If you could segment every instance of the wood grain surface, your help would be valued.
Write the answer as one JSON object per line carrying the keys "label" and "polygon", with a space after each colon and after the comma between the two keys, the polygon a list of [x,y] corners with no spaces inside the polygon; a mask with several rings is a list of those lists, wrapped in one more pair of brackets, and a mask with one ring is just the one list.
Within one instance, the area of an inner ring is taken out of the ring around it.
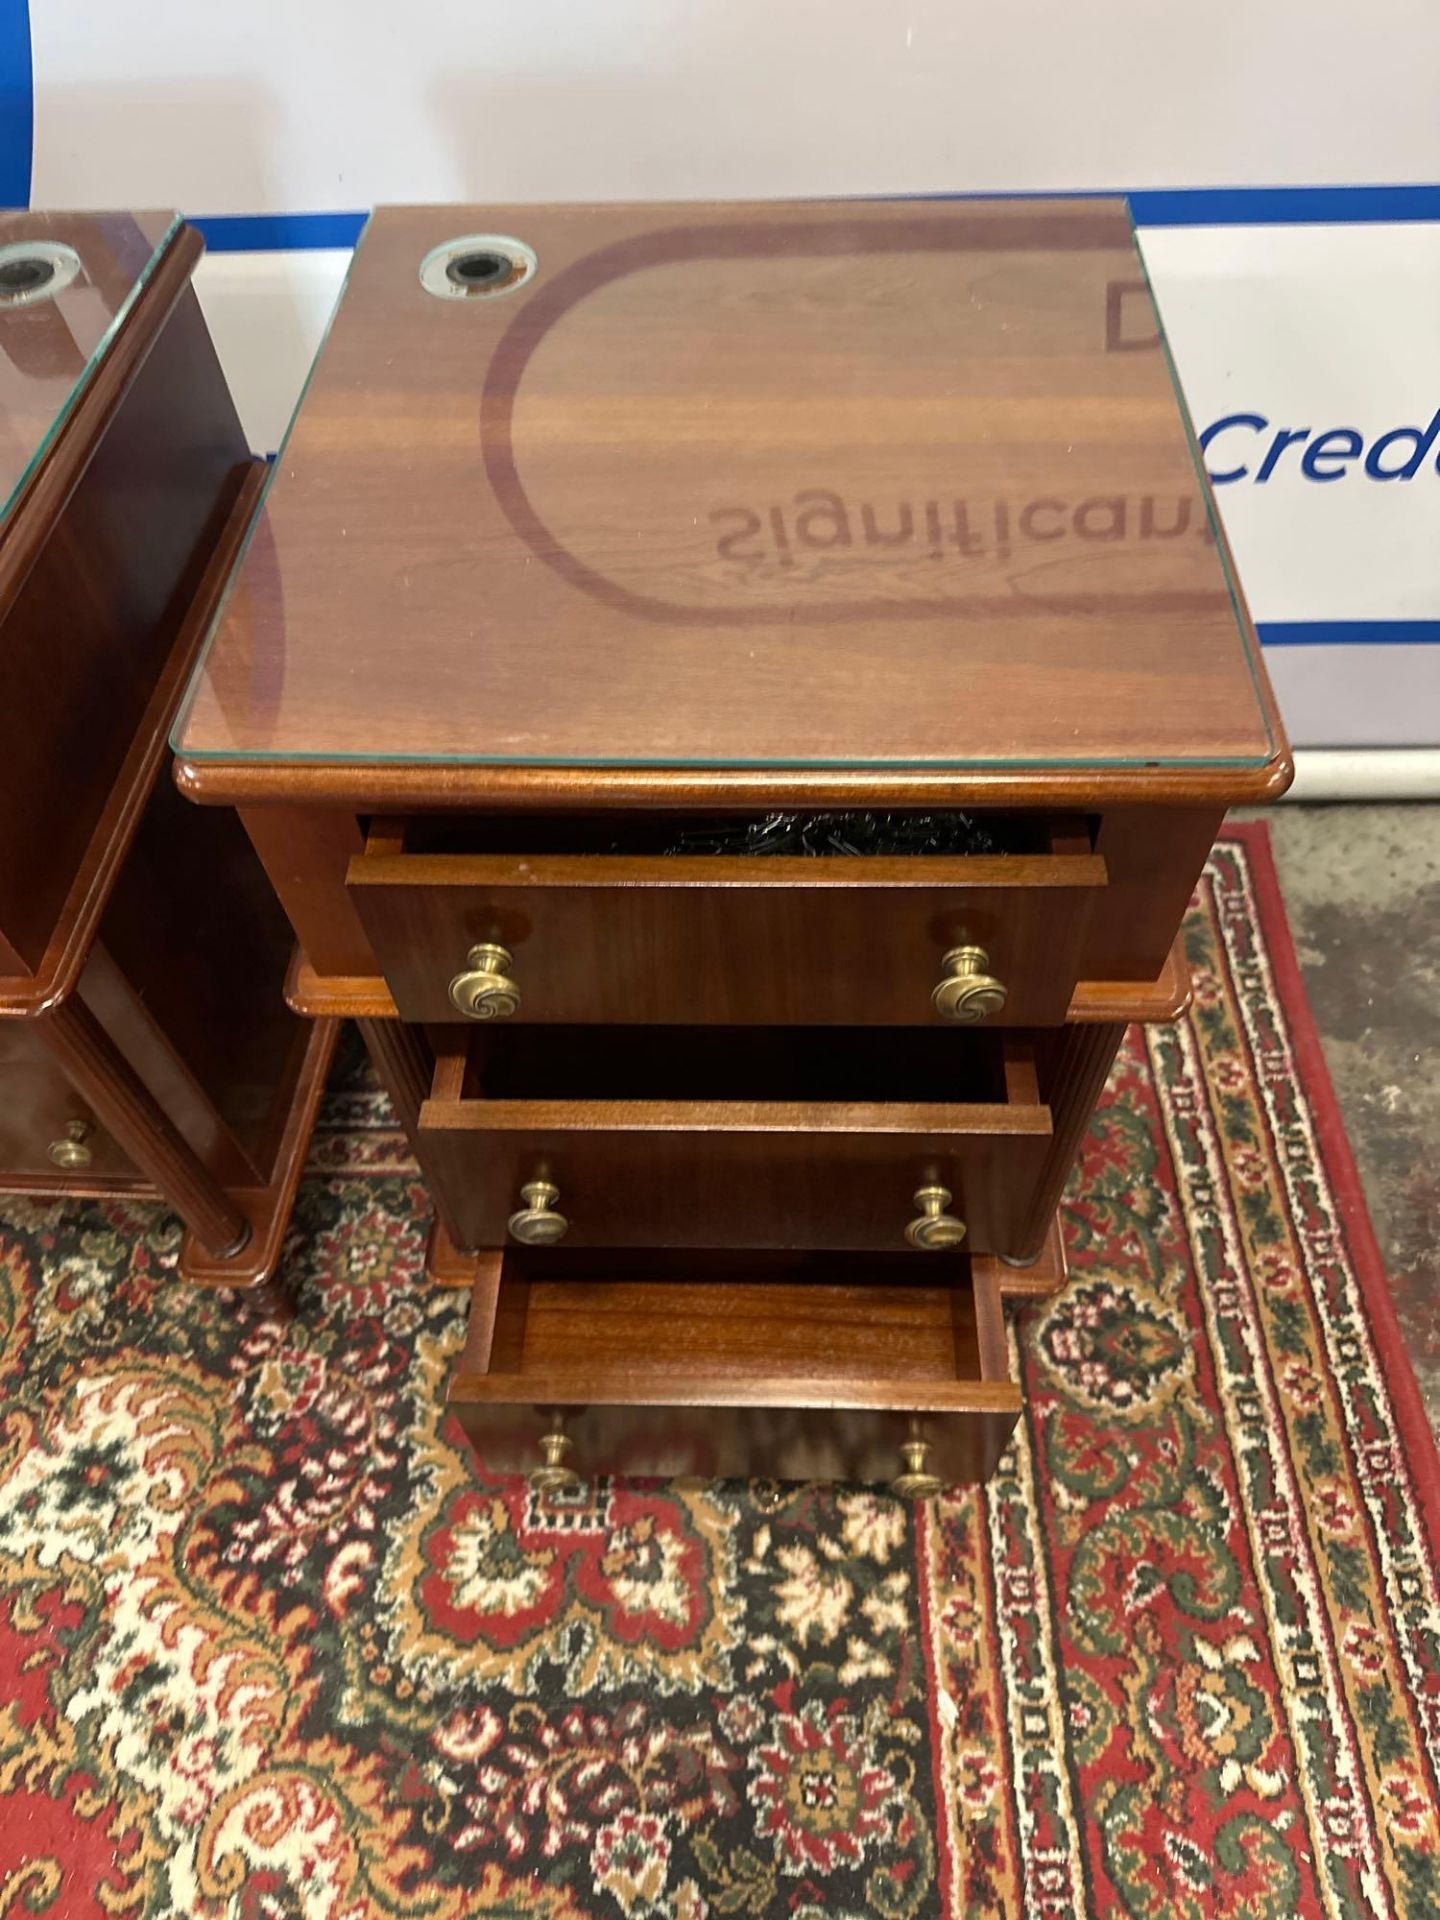
{"label": "wood grain surface", "polygon": [[83,947],[73,923],[98,907],[158,769],[170,723],[205,630],[186,626],[191,607],[205,595],[208,562],[234,526],[231,517],[252,468],[245,441],[189,279],[200,250],[198,235],[182,227],[135,303],[96,376],[4,526],[0,544],[0,655],[5,662],[0,718],[0,928],[42,1000],[61,991],[56,970],[74,976]]}
{"label": "wood grain surface", "polygon": [[93,213],[26,209],[0,213],[0,247],[27,249],[57,244],[78,254],[81,270],[66,286],[52,280],[53,293],[25,302],[0,301],[0,513],[9,521],[25,510],[27,491],[39,477],[42,460],[52,467],[46,489],[51,498],[39,506],[35,521],[42,527],[54,517],[57,490],[73,484],[84,458],[81,449],[104,411],[86,407],[90,419],[75,422],[80,430],[57,461],[58,437],[66,433],[97,378],[109,379],[117,343],[110,330],[123,325],[167,247],[177,242],[190,254],[189,266],[198,255],[198,236],[175,233],[176,216],[162,211]]}
{"label": "wood grain surface", "polygon": [[449,984],[475,943],[498,942],[511,951],[522,996],[516,1020],[940,1025],[930,1001],[949,949],[977,943],[1008,990],[1006,1006],[989,1024],[1032,1024],[1063,1019],[1079,972],[1081,942],[1094,900],[1105,889],[1105,862],[1091,855],[874,858],[366,855],[349,864],[349,890],[402,1016],[412,1020],[453,1021]]}
{"label": "wood grain surface", "polygon": [[[658,1047],[652,1030],[531,1028],[476,1033],[469,1044],[489,1061],[477,1068],[463,1051],[439,1054],[433,1093],[420,1109],[417,1148],[432,1186],[445,1194],[461,1247],[501,1246],[526,1182],[543,1178],[556,1184],[576,1247],[844,1248],[907,1252],[904,1235],[919,1187],[943,1184],[977,1251],[1015,1252],[1051,1142],[1051,1114],[1035,1094],[1033,1069],[1019,1046],[996,1085],[994,1058],[941,1042],[998,1045],[999,1037],[957,1032],[857,1030],[843,1036],[730,1029],[671,1030]],[[921,1266],[935,1256],[910,1252]]]}
{"label": "wood grain surface", "polygon": [[[1122,763],[1143,775],[1205,770],[1224,797],[1283,782],[1287,763],[1248,622],[1236,604],[1122,202],[996,202],[384,209],[372,217],[179,741],[187,778],[217,794],[246,754],[312,773],[317,798],[360,761],[406,761],[412,791],[488,792],[478,761],[570,768],[856,768],[872,786],[927,770],[1013,766],[1032,775]],[[477,230],[516,234],[539,254],[535,277],[503,296],[437,300],[419,286],[420,260],[437,242]]]}

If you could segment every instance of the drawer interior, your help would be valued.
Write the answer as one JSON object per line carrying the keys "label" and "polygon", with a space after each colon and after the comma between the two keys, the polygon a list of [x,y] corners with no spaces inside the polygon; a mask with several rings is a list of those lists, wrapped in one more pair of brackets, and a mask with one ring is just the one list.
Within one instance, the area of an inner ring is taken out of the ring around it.
{"label": "drawer interior", "polygon": [[640,1251],[608,1254],[515,1248],[485,1258],[475,1288],[468,1339],[451,1381],[449,1400],[493,1468],[523,1470],[536,1464],[539,1434],[557,1410],[572,1409],[578,1466],[589,1472],[687,1472],[890,1479],[911,1419],[923,1419],[943,1478],[970,1479],[987,1473],[1020,1411],[1020,1391],[1009,1379],[995,1265],[955,1255],[919,1274],[905,1257],[824,1252],[735,1255]]}
{"label": "drawer interior", "polygon": [[931,856],[1039,855],[1051,852],[1058,830],[1072,847],[1080,838],[1089,846],[1089,824],[1068,816],[1061,824],[1038,812],[934,810],[837,811],[807,810],[726,813],[655,810],[620,812],[415,816],[400,823],[377,821],[371,845],[414,854],[662,856],[666,855]]}
{"label": "drawer interior", "polygon": [[[917,1392],[945,1401],[956,1386],[985,1377],[975,1297],[968,1259],[946,1260],[939,1284],[932,1268],[900,1256],[824,1252],[749,1254],[740,1268],[733,1254],[698,1255],[642,1250],[618,1252],[517,1248],[507,1253],[495,1305],[485,1372],[498,1376],[585,1380],[586,1397],[633,1397],[703,1371],[715,1387],[744,1402],[766,1395],[765,1381],[786,1376],[788,1405],[797,1391],[830,1405],[863,1381],[909,1403]],[[470,1341],[484,1343],[484,1307]]]}
{"label": "drawer interior", "polygon": [[999,1033],[945,1028],[766,1029],[713,1027],[667,1028],[659,1038],[654,1028],[577,1026],[487,1027],[446,1033],[450,1044],[439,1055],[434,1098],[494,1101],[732,1101],[862,1103],[888,1102],[1034,1104],[1038,1101],[1032,1051],[1024,1040]]}

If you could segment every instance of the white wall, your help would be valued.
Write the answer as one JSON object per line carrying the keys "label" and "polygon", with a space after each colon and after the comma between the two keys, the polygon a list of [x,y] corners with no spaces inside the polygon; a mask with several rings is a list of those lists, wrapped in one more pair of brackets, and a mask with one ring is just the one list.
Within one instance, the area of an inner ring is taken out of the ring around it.
{"label": "white wall", "polygon": [[111,203],[181,200],[189,211],[354,207],[382,200],[756,196],[1038,187],[1436,179],[1440,9],[1417,0],[1209,0],[1202,8],[1129,0],[567,0],[252,0],[232,9],[168,0],[99,7],[91,0],[35,0],[36,198],[72,204],[104,187]]}
{"label": "white wall", "polygon": [[[100,10],[89,0],[32,0],[36,121],[32,204],[177,205],[191,215],[363,208],[378,201],[651,198],[1440,181],[1440,7],[1423,0],[1219,0],[1189,11],[1146,0],[1010,0],[789,0],[410,0],[404,8],[362,0],[253,0],[231,12],[170,0]],[[1366,444],[1400,426],[1424,427],[1440,407],[1440,222],[1148,228],[1144,248],[1198,428],[1240,412],[1290,430],[1353,427]],[[1253,612],[1273,642],[1269,660],[1296,743],[1440,745],[1440,446],[1411,481],[1367,478],[1362,457],[1333,481],[1306,475],[1298,442],[1264,482],[1254,477],[1267,440],[1241,427],[1215,441],[1218,467],[1251,469],[1218,491]],[[211,254],[201,269],[202,295],[256,447],[276,446],[345,265],[337,251]]]}

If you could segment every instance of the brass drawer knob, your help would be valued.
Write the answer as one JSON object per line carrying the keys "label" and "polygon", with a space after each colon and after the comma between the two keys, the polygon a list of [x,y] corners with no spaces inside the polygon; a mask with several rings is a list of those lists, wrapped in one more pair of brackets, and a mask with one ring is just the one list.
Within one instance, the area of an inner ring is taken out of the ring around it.
{"label": "brass drawer knob", "polygon": [[983,947],[967,945],[949,950],[942,959],[943,976],[932,993],[932,1004],[940,1017],[963,1024],[974,1024],[1002,1011],[1007,1001],[1007,988],[1001,980],[989,973],[989,956]]}
{"label": "brass drawer knob", "polygon": [[580,1485],[580,1475],[572,1468],[564,1464],[564,1457],[574,1444],[563,1428],[563,1416],[558,1410],[549,1413],[550,1430],[541,1436],[540,1443],[543,1464],[529,1474],[529,1485],[538,1493],[550,1493],[567,1490]]}
{"label": "brass drawer knob", "polygon": [[545,1180],[532,1180],[521,1187],[521,1197],[526,1206],[511,1215],[508,1222],[508,1230],[515,1239],[528,1245],[552,1245],[563,1239],[569,1228],[569,1220],[557,1209],[559,1195],[557,1186]]}
{"label": "brass drawer knob", "polygon": [[507,975],[514,961],[510,951],[497,944],[481,944],[471,947],[467,956],[467,968],[452,979],[449,986],[449,997],[458,1011],[468,1018],[478,1020],[503,1019],[514,1015],[522,1004],[519,985]]}
{"label": "brass drawer knob", "polygon": [[952,1199],[950,1191],[941,1185],[922,1187],[912,1196],[919,1213],[906,1225],[905,1238],[910,1245],[922,1251],[936,1251],[956,1248],[963,1242],[967,1229],[964,1221],[946,1211]]}
{"label": "brass drawer knob", "polygon": [[92,1148],[87,1144],[94,1131],[93,1125],[82,1119],[73,1119],[66,1123],[63,1135],[49,1144],[48,1155],[55,1165],[67,1171],[79,1171],[91,1165],[93,1158]]}
{"label": "brass drawer knob", "polygon": [[928,1468],[931,1442],[924,1438],[920,1422],[912,1417],[908,1438],[901,1448],[903,1470],[891,1483],[892,1492],[903,1498],[929,1498],[943,1491],[943,1481]]}

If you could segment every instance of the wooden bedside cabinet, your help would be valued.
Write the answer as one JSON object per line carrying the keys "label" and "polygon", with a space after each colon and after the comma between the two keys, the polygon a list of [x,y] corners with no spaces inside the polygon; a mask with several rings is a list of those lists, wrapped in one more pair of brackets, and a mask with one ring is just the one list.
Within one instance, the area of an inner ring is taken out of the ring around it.
{"label": "wooden bedside cabinet", "polygon": [[194,1282],[265,1289],[274,1270],[336,1026],[296,1021],[280,999],[292,937],[248,841],[234,819],[185,807],[169,778],[167,732],[260,493],[263,467],[251,459],[189,280],[202,249],[197,235],[169,213],[0,215],[0,645],[5,667],[0,732],[0,1194],[162,1195],[187,1222],[179,1269]]}
{"label": "wooden bedside cabinet", "polygon": [[372,218],[177,735],[179,783],[194,800],[238,807],[301,942],[290,998],[306,1014],[357,1016],[426,1175],[438,1213],[431,1270],[474,1289],[469,1338],[449,1391],[488,1459],[558,1487],[577,1470],[858,1475],[914,1493],[989,1470],[1020,1408],[1008,1373],[1001,1298],[1060,1283],[1056,1204],[1127,1021],[1173,1018],[1189,992],[1176,937],[1226,806],[1283,791],[1290,761],[1168,364],[1123,202],[1006,202],[387,210]]}

